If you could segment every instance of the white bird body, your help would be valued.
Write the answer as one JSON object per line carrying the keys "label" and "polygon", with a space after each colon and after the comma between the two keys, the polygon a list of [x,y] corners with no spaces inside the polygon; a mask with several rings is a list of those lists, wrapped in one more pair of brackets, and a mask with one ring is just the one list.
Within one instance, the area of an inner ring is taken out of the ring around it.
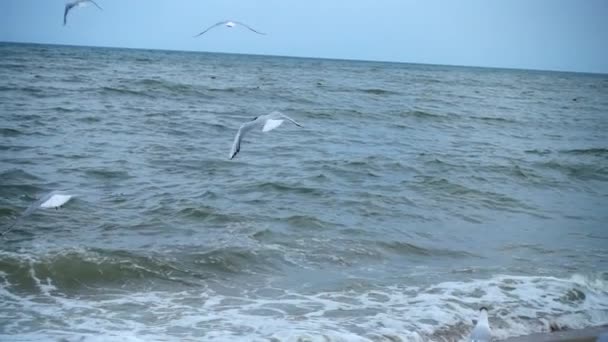
{"label": "white bird body", "polygon": [[91,3],[101,10],[103,9],[94,1],[92,0],[76,0],[66,3],[64,13],[64,27],[67,23],[67,16],[71,9],[75,7],[83,7]]}
{"label": "white bird body", "polygon": [[255,33],[262,35],[266,35],[263,33],[254,29],[246,24],[237,21],[225,20],[227,21],[222,21],[212,25],[200,33],[194,36],[195,37],[201,36],[210,30],[216,27],[224,25],[225,26],[229,28],[232,28],[239,25],[244,27]]}
{"label": "white bird body", "polygon": [[287,120],[293,123],[297,126],[302,127],[299,123],[289,117],[278,111],[275,111],[270,114],[259,116],[248,122],[242,124],[237,133],[234,140],[230,153],[229,158],[233,159],[236,154],[240,151],[240,147],[243,136],[249,131],[253,130],[254,128],[262,126],[262,132],[268,132],[279,127],[285,120]]}
{"label": "white bird body", "polygon": [[491,342],[491,330],[489,325],[487,309],[483,306],[480,310],[479,317],[475,326],[470,336],[470,342]]}

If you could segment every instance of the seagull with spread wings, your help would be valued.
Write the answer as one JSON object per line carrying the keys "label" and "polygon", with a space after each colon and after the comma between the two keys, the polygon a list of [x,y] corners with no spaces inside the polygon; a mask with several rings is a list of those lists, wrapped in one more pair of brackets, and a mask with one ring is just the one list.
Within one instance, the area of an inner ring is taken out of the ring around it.
{"label": "seagull with spread wings", "polygon": [[260,32],[245,24],[237,21],[232,21],[228,20],[226,21],[222,21],[215,24],[209,27],[200,33],[194,36],[195,37],[201,36],[210,30],[216,27],[224,25],[229,28],[231,28],[239,25],[244,27],[255,33],[262,35],[265,35],[265,33]]}
{"label": "seagull with spread wings", "polygon": [[71,9],[75,7],[85,6],[89,3],[91,3],[101,10],[103,9],[94,1],[92,0],[76,0],[66,3],[65,7],[64,16],[64,27],[67,23],[67,16]]}
{"label": "seagull with spread wings", "polygon": [[241,142],[244,135],[255,128],[262,126],[262,131],[267,132],[279,127],[286,119],[299,127],[303,126],[297,122],[286,115],[277,111],[275,111],[269,114],[256,117],[252,120],[242,124],[237,133],[234,140],[230,153],[229,158],[233,159],[240,150]]}

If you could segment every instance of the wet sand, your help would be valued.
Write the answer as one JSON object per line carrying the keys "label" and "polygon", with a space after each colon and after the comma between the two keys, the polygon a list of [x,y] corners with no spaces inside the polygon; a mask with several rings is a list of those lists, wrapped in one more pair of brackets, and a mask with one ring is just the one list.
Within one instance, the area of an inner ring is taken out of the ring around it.
{"label": "wet sand", "polygon": [[548,333],[541,333],[517,337],[501,340],[504,342],[596,342],[600,334],[608,334],[608,325],[598,327],[594,327],[577,330],[571,330]]}

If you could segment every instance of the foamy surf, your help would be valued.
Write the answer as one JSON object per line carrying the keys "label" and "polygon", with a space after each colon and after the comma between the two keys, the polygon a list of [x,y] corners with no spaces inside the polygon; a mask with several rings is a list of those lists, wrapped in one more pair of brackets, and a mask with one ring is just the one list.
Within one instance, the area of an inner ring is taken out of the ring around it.
{"label": "foamy surf", "polygon": [[[77,289],[56,286],[53,278],[59,275],[45,271],[35,257],[26,257],[19,263],[29,278],[19,280],[31,284],[25,292],[14,279],[15,274],[0,272],[0,300],[3,304],[0,339],[27,341],[62,338],[89,341],[109,340],[146,341],[215,339],[236,341],[269,340],[276,341],[465,341],[473,325],[471,320],[477,316],[477,307],[481,304],[488,306],[494,338],[499,339],[549,330],[550,323],[570,330],[608,323],[608,282],[600,276],[575,275],[569,278],[516,276],[502,275],[488,279],[441,283],[417,287],[398,284],[391,286],[369,286],[340,291],[300,292],[274,287],[271,283],[259,288],[236,289],[213,281],[195,286],[179,286],[177,291],[158,291],[138,285],[139,291],[126,291],[118,287],[89,286],[85,284]],[[91,258],[91,262],[102,264],[107,260]],[[18,256],[12,253],[3,255],[3,259]]]}

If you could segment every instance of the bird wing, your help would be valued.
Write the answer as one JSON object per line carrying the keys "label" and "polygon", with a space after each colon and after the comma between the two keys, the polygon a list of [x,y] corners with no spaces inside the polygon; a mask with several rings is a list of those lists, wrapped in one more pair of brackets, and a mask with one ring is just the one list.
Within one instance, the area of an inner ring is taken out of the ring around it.
{"label": "bird wing", "polygon": [[90,2],[94,4],[95,6],[101,10],[103,10],[96,2],[92,0],[88,0],[88,2]]}
{"label": "bird wing", "polygon": [[277,112],[272,113],[280,117],[288,120],[294,124],[299,127],[303,127],[303,126],[291,118],[286,115],[282,113],[277,111]]}
{"label": "bird wing", "polygon": [[257,119],[253,121],[247,122],[241,125],[234,139],[230,153],[229,158],[229,159],[233,159],[240,150],[240,147],[242,139],[245,133],[252,129],[257,123]]}
{"label": "bird wing", "polygon": [[69,12],[75,5],[74,3],[69,3],[65,5],[64,16],[64,27],[67,23],[67,16]]}
{"label": "bird wing", "polygon": [[258,34],[262,35],[266,35],[266,33],[264,33],[260,32],[245,24],[241,22],[234,21],[235,24],[241,25]]}
{"label": "bird wing", "polygon": [[262,131],[265,132],[271,131],[272,130],[280,126],[284,121],[285,120],[268,119],[263,127]]}
{"label": "bird wing", "polygon": [[49,196],[45,195],[40,199],[31,204],[8,228],[4,232],[0,233],[0,237],[5,235],[9,232],[16,226],[26,217],[30,215],[32,213],[39,207],[41,202],[47,200]]}
{"label": "bird wing", "polygon": [[227,23],[227,21],[221,21],[223,22],[219,22],[209,27],[200,33],[194,36],[195,37],[196,37],[200,36],[204,34],[210,30],[216,27]]}
{"label": "bird wing", "polygon": [[40,205],[41,208],[56,208],[61,206],[70,200],[72,197],[71,195],[61,194],[53,194],[52,196],[42,203]]}

